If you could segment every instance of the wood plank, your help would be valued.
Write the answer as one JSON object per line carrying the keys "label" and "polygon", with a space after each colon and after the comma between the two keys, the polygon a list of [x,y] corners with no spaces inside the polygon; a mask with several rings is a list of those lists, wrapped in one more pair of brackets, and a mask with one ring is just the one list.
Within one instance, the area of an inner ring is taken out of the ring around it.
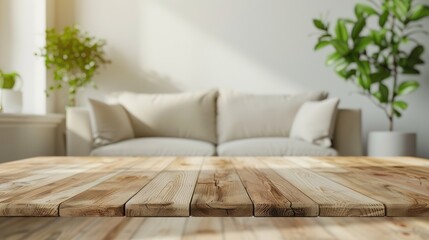
{"label": "wood plank", "polygon": [[[120,172],[132,166],[132,165],[137,159],[129,158],[103,165],[96,168],[90,168],[85,171],[76,174],[68,175],[60,175],[60,179],[49,178],[48,182],[42,181],[44,185],[40,185],[40,181],[36,181],[37,188],[28,189],[26,192],[12,193],[7,197],[3,196],[0,202],[0,216],[58,216],[60,203],[91,187],[92,187],[110,178]],[[90,164],[84,164],[81,166],[89,166]],[[57,170],[61,172],[64,168]]]}
{"label": "wood plank", "polygon": [[415,192],[400,187],[396,185],[391,181],[387,181],[367,173],[363,170],[358,170],[355,168],[346,168],[336,164],[329,159],[321,158],[300,158],[296,160],[297,164],[303,167],[311,167],[311,170],[338,183],[343,185],[372,198],[384,204],[386,209],[386,216],[429,216],[429,199],[426,195],[422,195]]}
{"label": "wood plank", "polygon": [[191,216],[209,216],[213,217],[232,216],[253,216],[253,205],[230,159],[220,158],[207,158],[204,161],[197,183],[191,205]]}
{"label": "wood plank", "polygon": [[146,218],[139,229],[136,231],[130,239],[136,240],[145,239],[166,239],[173,240],[177,239],[177,240],[181,239],[184,231],[186,222],[187,222],[188,218]]}
{"label": "wood plank", "polygon": [[190,204],[198,175],[202,162],[202,158],[177,158],[163,171],[158,175],[142,189],[132,198],[127,202],[125,208],[126,212],[126,216],[131,216],[135,217],[140,216],[190,216]]}
{"label": "wood plank", "polygon": [[[131,239],[141,227],[142,228],[144,229],[144,222],[147,218],[122,218],[122,222],[119,226],[112,229],[107,234],[105,239],[119,239],[117,240]],[[111,228],[106,228],[109,229]]]}
{"label": "wood plank", "polygon": [[385,212],[384,205],[381,203],[371,198],[335,182],[327,178],[317,174],[297,164],[300,158],[293,158],[288,157],[284,158],[262,158],[261,160],[274,170],[282,177],[299,189],[314,201],[319,204],[319,216],[384,216]]}
{"label": "wood plank", "polygon": [[131,168],[119,173],[111,178],[75,196],[60,204],[60,216],[125,216],[125,203],[146,185],[151,180],[174,160],[174,158],[163,158],[142,158],[137,160],[136,164],[133,164]]}
{"label": "wood plank", "polygon": [[55,219],[53,218],[42,218],[38,219],[32,218],[19,218],[21,217],[14,218],[10,218],[0,217],[0,239],[29,239],[31,239],[27,237],[40,229],[45,229],[49,226],[54,223]]}
{"label": "wood plank", "polygon": [[81,240],[90,239],[118,239],[122,240],[133,239],[205,239],[209,237],[237,240],[268,239],[272,240],[281,239],[366,239],[372,240],[387,239],[429,239],[429,218],[355,218],[351,217],[345,218],[241,218],[237,217],[217,218],[99,218],[87,217],[65,218],[41,218],[33,217],[25,218],[19,217],[17,218],[0,218],[0,226],[8,226],[0,230],[0,239],[77,239]]}
{"label": "wood plank", "polygon": [[[79,218],[87,223],[77,231],[76,230],[77,229],[72,229],[72,231],[76,231],[75,233],[71,234],[66,230],[68,229],[61,226],[62,230],[61,232],[65,238],[62,239],[83,240],[95,240],[116,239],[120,238],[113,238],[118,234],[118,231],[123,231],[127,230],[127,226],[130,222],[121,218],[108,217],[106,218]],[[74,217],[69,219],[75,219]],[[58,219],[63,219],[62,217]]]}
{"label": "wood plank", "polygon": [[[417,170],[411,166],[404,166],[400,168],[397,168],[401,166],[385,166],[385,162],[390,160],[384,160],[368,158],[362,159],[363,158],[353,159],[353,161],[364,162],[364,164],[351,163],[351,159],[338,157],[339,158],[317,158],[323,161],[335,165],[332,167],[337,167],[344,168],[351,171],[359,172],[363,175],[378,179],[390,184],[394,184],[397,186],[419,194],[429,196],[429,167],[424,171],[425,167],[420,166]],[[354,165],[351,168],[350,165]]]}
{"label": "wood plank", "polygon": [[10,194],[18,194],[50,183],[73,175],[105,164],[108,165],[119,160],[115,158],[91,157],[75,158],[77,157],[41,157],[39,158],[33,158],[19,161],[4,163],[0,164],[2,170],[3,170],[7,173],[0,173],[0,199]]}
{"label": "wood plank", "polygon": [[60,165],[34,171],[31,175],[25,174],[18,174],[17,178],[11,181],[7,181],[0,183],[0,201],[3,201],[14,196],[36,189],[46,185],[74,175],[88,170],[94,168],[101,166],[101,164],[87,164],[82,166],[70,165]]}
{"label": "wood plank", "polygon": [[[272,220],[275,218],[253,218],[231,217],[223,218],[224,232],[224,240],[263,240],[270,239],[268,240],[277,239],[291,239],[289,238],[284,238],[280,229],[275,226]],[[280,219],[279,217],[275,219]]]}
{"label": "wood plank", "polygon": [[232,161],[242,182],[254,205],[254,216],[268,217],[271,216],[318,216],[319,212],[319,205],[316,203],[294,186],[284,179],[262,162],[255,158],[241,157],[232,159]]}
{"label": "wood plank", "polygon": [[223,219],[216,217],[209,217],[207,218],[188,218],[182,239],[187,240],[195,239],[214,240],[223,240]]}
{"label": "wood plank", "polygon": [[323,159],[329,162],[336,162],[340,164],[344,164],[344,167],[366,167],[370,166],[381,167],[385,168],[404,172],[413,171],[418,172],[419,175],[429,176],[429,160],[420,159],[403,157],[341,157],[323,157]]}
{"label": "wood plank", "polygon": [[[282,235],[284,239],[294,239],[301,240],[312,239],[343,239],[352,240],[360,236],[353,233],[348,233],[346,228],[343,233],[337,235],[342,237],[340,238],[336,238],[334,234],[331,233],[330,225],[327,227],[322,224],[326,221],[317,221],[322,218],[281,218],[272,219],[271,217],[272,224],[275,228],[279,230]],[[324,219],[345,219],[343,218],[323,218]]]}

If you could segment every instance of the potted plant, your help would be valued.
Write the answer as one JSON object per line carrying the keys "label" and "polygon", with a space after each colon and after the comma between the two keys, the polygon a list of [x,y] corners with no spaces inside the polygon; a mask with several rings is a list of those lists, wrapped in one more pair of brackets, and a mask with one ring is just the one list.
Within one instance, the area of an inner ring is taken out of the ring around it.
{"label": "potted plant", "polygon": [[20,87],[17,83],[20,76],[17,72],[5,73],[0,70],[0,112],[15,113],[20,113],[22,109],[22,92],[20,91]]}
{"label": "potted plant", "polygon": [[89,85],[96,86],[93,80],[93,78],[101,66],[111,62],[105,56],[104,46],[107,45],[105,41],[89,35],[87,32],[83,31],[77,26],[65,27],[61,33],[54,29],[50,29],[46,30],[46,46],[36,55],[44,57],[47,69],[51,69],[53,73],[54,83],[46,90],[48,96],[50,92],[66,87],[68,92],[68,102],[67,106],[72,107],[76,105],[76,95],[79,89]]}
{"label": "potted plant", "polygon": [[358,3],[355,7],[355,16],[351,18],[341,18],[337,20],[332,31],[329,23],[321,18],[313,20],[314,26],[322,32],[314,49],[319,50],[328,46],[332,47],[334,51],[327,57],[327,64],[333,66],[337,74],[342,78],[356,85],[362,94],[370,99],[384,113],[389,124],[389,132],[373,132],[369,133],[368,155],[415,155],[416,133],[406,133],[394,132],[394,122],[396,118],[400,118],[408,107],[408,104],[403,97],[417,90],[420,85],[416,77],[421,72],[416,68],[424,63],[421,58],[424,51],[423,45],[415,38],[416,34],[426,33],[419,22],[429,16],[429,5],[419,4],[413,0],[383,0],[379,1],[369,0],[369,4]]}

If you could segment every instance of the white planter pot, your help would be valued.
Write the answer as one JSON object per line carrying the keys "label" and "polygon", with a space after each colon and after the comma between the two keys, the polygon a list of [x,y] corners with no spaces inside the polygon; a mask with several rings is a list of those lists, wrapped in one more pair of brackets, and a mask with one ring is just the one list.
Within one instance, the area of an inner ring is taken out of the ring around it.
{"label": "white planter pot", "polygon": [[389,132],[370,132],[368,139],[368,156],[416,156],[416,141],[417,137],[415,133]]}
{"label": "white planter pot", "polygon": [[21,113],[22,109],[22,93],[21,91],[5,89],[1,89],[0,92],[0,100],[3,108],[3,112],[6,113]]}

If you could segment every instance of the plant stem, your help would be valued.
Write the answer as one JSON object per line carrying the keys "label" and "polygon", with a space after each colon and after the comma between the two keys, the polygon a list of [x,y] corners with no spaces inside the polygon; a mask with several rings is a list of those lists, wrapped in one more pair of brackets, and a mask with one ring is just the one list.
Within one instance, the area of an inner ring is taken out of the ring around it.
{"label": "plant stem", "polygon": [[398,80],[398,66],[396,52],[393,57],[394,58],[393,63],[393,92],[390,105],[389,124],[389,131],[393,131],[394,129],[394,107],[393,105],[395,101],[396,95],[397,97],[396,91]]}
{"label": "plant stem", "polygon": [[72,91],[69,91],[68,99],[68,103],[67,106],[70,107],[75,107],[76,105],[76,91],[74,90],[70,90]]}
{"label": "plant stem", "polygon": [[4,95],[3,89],[0,89],[0,113],[4,112],[3,111],[3,93]]}
{"label": "plant stem", "polygon": [[[394,129],[394,118],[395,114],[394,109],[394,104],[397,94],[396,92],[398,80],[398,50],[395,48],[392,49],[393,62],[393,66],[392,70],[393,76],[393,91],[389,107],[389,117],[388,115],[389,123],[389,131],[393,131]],[[394,30],[395,28],[395,22],[396,18],[394,17],[393,16],[391,32],[392,36],[391,37],[391,42],[392,46],[395,46],[395,35],[396,35]]]}

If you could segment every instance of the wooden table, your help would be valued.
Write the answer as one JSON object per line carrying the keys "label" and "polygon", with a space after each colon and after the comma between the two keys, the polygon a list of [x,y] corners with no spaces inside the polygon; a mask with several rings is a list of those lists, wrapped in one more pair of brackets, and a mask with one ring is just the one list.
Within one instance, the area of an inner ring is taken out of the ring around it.
{"label": "wooden table", "polygon": [[96,158],[42,157],[0,164],[0,216],[200,216],[220,217],[229,216],[249,217],[294,216],[429,216],[429,161],[415,158],[366,158],[362,157],[316,158],[310,157],[260,158]]}

